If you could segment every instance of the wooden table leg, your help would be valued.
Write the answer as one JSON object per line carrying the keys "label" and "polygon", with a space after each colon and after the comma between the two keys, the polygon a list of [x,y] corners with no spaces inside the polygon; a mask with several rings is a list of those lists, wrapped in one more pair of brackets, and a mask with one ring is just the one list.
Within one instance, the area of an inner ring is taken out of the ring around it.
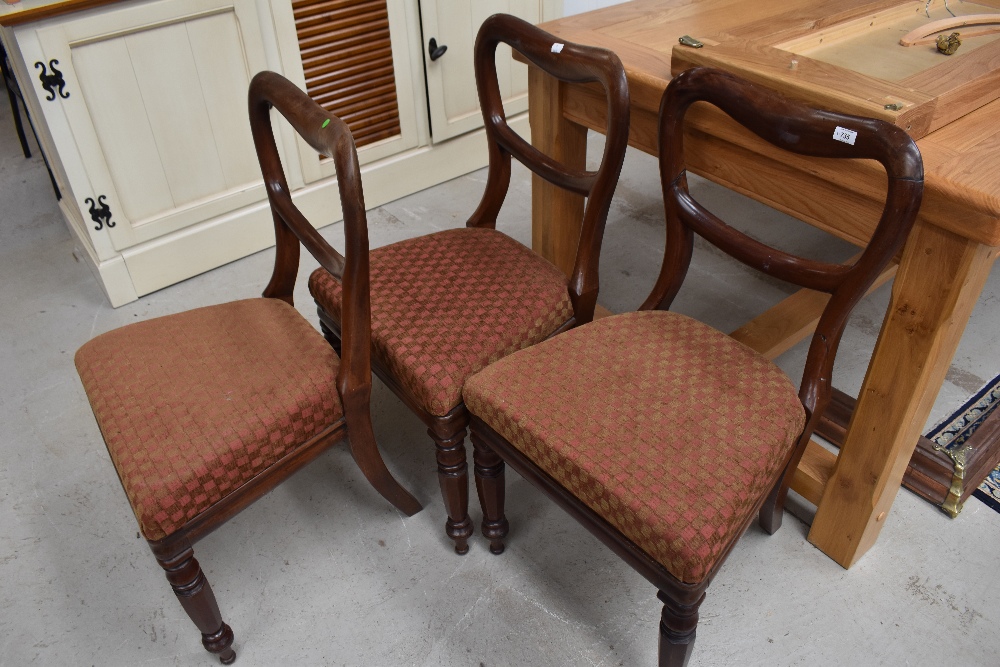
{"label": "wooden table leg", "polygon": [[[532,175],[532,249],[570,275],[575,261],[584,209],[584,198],[552,184],[536,175]],[[564,118],[562,111],[560,83],[537,68],[529,66],[529,121],[533,146],[571,169],[584,169],[586,164],[587,129]]]}
{"label": "wooden table leg", "polygon": [[844,567],[850,567],[874,544],[901,483],[903,475],[971,313],[989,273],[993,249],[918,220],[907,243],[892,292],[889,308],[837,463],[819,505],[808,539]]}

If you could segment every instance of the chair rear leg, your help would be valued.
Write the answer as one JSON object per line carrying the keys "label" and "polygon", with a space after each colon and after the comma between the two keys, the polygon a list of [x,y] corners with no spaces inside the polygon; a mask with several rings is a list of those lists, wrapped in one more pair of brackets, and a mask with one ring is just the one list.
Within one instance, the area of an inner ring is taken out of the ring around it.
{"label": "chair rear leg", "polygon": [[785,499],[787,498],[788,486],[780,480],[772,489],[764,503],[760,509],[758,517],[758,522],[761,528],[769,534],[773,534],[782,526]]}
{"label": "chair rear leg", "polygon": [[477,490],[481,507],[483,511],[482,532],[485,537],[490,540],[490,551],[494,554],[501,554],[505,549],[504,540],[509,531],[509,524],[504,512],[505,494],[505,463],[490,447],[479,438],[474,431],[470,434],[474,445],[474,467]]}
{"label": "chair rear leg", "polygon": [[371,485],[386,499],[407,516],[411,516],[420,511],[423,506],[395,478],[386,466],[377,445],[374,434],[368,409],[368,400],[366,396],[362,401],[351,400],[345,401],[345,416],[348,425],[349,441],[352,456]]}
{"label": "chair rear leg", "polygon": [[179,601],[191,619],[202,633],[202,642],[207,651],[218,655],[221,663],[227,665],[232,664],[237,657],[232,647],[234,637],[231,628],[223,622],[215,596],[198,562],[194,557],[192,547],[188,547],[171,556],[157,556],[157,560],[166,573],[166,577]]}
{"label": "chair rear leg", "polygon": [[[814,422],[819,420],[814,414],[813,419],[805,428],[780,478],[772,489],[762,505],[758,515],[758,522],[762,529],[769,534],[773,534],[780,528],[783,518],[784,507],[791,481],[800,463],[815,427]],[[822,414],[823,410],[818,410],[815,414]]]}
{"label": "chair rear leg", "polygon": [[657,596],[660,601],[664,603],[659,626],[659,654],[658,667],[686,667],[690,658],[694,646],[698,621],[698,610],[704,598],[703,594],[694,605],[685,605],[676,602],[663,592],[659,591]]}
{"label": "chair rear leg", "polygon": [[467,418],[459,421],[457,430],[453,419],[435,425],[428,429],[428,433],[435,442],[439,481],[448,517],[446,524],[446,533],[455,543],[455,553],[462,555],[469,551],[468,540],[473,532],[473,524],[468,514],[469,483],[465,441]]}
{"label": "chair rear leg", "polygon": [[[327,324],[324,320],[320,318],[320,327],[321,333],[334,350],[339,357],[341,354],[341,339],[338,333],[334,332]],[[324,312],[321,308],[320,311],[321,318]]]}

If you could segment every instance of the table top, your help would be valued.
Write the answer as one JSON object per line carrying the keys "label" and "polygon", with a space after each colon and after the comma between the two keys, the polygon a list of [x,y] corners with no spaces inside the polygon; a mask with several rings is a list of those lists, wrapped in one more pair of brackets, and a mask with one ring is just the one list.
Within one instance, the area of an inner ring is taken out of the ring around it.
{"label": "table top", "polygon": [[[671,52],[682,35],[726,35],[751,41],[755,36],[783,32],[790,39],[861,14],[901,4],[898,0],[636,0],[627,3],[543,24],[543,28],[568,41],[601,46],[617,53],[626,68],[633,105],[656,113],[664,89],[671,76]],[[954,216],[938,211],[937,219],[954,218],[947,228],[989,246],[1000,246],[1000,99],[964,116],[918,141],[925,167],[925,207],[954,207]],[[915,0],[915,4],[924,5],[924,0]]]}

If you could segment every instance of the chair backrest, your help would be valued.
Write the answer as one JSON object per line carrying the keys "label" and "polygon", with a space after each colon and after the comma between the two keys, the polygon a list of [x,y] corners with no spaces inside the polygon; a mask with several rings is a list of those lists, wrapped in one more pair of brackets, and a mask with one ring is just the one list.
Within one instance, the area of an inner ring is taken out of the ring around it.
{"label": "chair backrest", "polygon": [[[341,281],[343,290],[342,344],[338,383],[342,401],[367,400],[371,385],[370,344],[369,248],[367,224],[357,153],[352,135],[345,123],[322,108],[288,80],[272,71],[255,74],[250,86],[248,98],[251,129],[274,219],[276,238],[276,257],[272,277],[262,296],[282,299],[291,304],[298,267],[301,242],[323,267]],[[343,256],[326,241],[293,203],[275,142],[270,117],[271,107],[279,111],[297,132],[318,152],[333,157],[338,184],[344,221],[345,251]]]}
{"label": "chair backrest", "polygon": [[[813,109],[718,69],[697,68],[682,73],[670,83],[661,101],[659,132],[661,182],[666,210],[667,236],[664,263],[656,285],[641,309],[667,309],[682,284],[691,259],[694,232],[746,265],[784,281],[832,295],[818,323],[808,353],[799,394],[810,416],[821,414],[829,400],[833,362],[849,313],[901,248],[917,215],[923,190],[922,158],[914,141],[901,129],[884,121]],[[853,264],[833,264],[811,260],[768,246],[727,225],[693,199],[688,191],[683,144],[685,113],[695,101],[707,101],[772,145],[800,155],[824,158],[874,159],[882,164],[889,179],[882,215],[866,248]],[[836,139],[847,129],[851,143]]]}
{"label": "chair backrest", "polygon": [[[489,171],[486,190],[479,206],[466,225],[495,227],[496,219],[509,188],[511,155],[535,174],[555,185],[587,198],[576,259],[570,282],[570,294],[579,321],[586,321],[592,318],[599,283],[598,262],[605,224],[626,151],[629,131],[629,95],[624,69],[618,57],[609,50],[560,41],[550,34],[516,17],[500,14],[488,18],[480,27],[475,46],[474,65],[479,98],[489,145]],[[516,50],[533,65],[551,76],[568,83],[597,83],[603,87],[607,101],[606,143],[600,165],[593,172],[564,165],[539,151],[510,128],[506,120],[496,70],[496,48],[502,42]]]}

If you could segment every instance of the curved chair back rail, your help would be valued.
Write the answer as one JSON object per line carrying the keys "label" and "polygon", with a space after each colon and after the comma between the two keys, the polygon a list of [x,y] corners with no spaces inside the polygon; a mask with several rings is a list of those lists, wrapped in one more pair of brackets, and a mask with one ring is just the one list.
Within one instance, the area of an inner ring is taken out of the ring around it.
{"label": "curved chair back rail", "polygon": [[[489,145],[490,164],[486,191],[478,208],[466,225],[493,227],[508,190],[512,156],[538,176],[562,188],[587,197],[577,255],[570,283],[572,297],[579,321],[590,321],[599,285],[598,258],[608,212],[623,162],[628,140],[630,99],[624,69],[617,55],[605,49],[558,41],[550,34],[518,18],[498,13],[485,21],[476,39],[474,64],[479,98]],[[496,48],[501,43],[505,43],[547,74],[567,83],[599,83],[605,91],[607,107],[606,141],[600,166],[594,171],[578,170],[561,164],[538,150],[512,130],[507,123],[496,72]]]}
{"label": "curved chair back rail", "polygon": [[[849,314],[893,257],[899,253],[919,210],[923,189],[922,159],[915,143],[902,129],[883,121],[810,108],[722,70],[696,67],[673,79],[662,99],[660,110],[660,148],[661,182],[667,214],[667,249],[659,278],[641,309],[667,309],[679,290],[691,260],[694,232],[749,267],[784,281],[832,295],[813,336],[799,394],[809,413],[821,413],[830,397],[832,364]],[[793,255],[760,242],[726,224],[692,198],[687,187],[684,153],[684,116],[693,103],[700,101],[710,103],[772,145],[801,155],[824,158],[877,160],[885,169],[889,180],[884,208],[869,244],[852,265],[830,264]],[[835,134],[844,128],[855,133],[853,145],[836,139]]]}
{"label": "curved chair back rail", "polygon": [[[370,359],[369,249],[367,223],[358,158],[352,135],[345,123],[322,108],[285,78],[273,72],[260,72],[252,79],[249,94],[249,108],[251,128],[275,222],[277,257],[272,278],[263,295],[291,301],[297,273],[300,241],[325,269],[342,281],[344,293],[343,339],[347,342],[341,351],[339,387],[343,398],[354,392],[369,393],[371,384]],[[344,219],[346,259],[326,241],[293,203],[275,143],[269,112],[272,107],[279,111],[299,134],[319,153],[333,157]]]}

